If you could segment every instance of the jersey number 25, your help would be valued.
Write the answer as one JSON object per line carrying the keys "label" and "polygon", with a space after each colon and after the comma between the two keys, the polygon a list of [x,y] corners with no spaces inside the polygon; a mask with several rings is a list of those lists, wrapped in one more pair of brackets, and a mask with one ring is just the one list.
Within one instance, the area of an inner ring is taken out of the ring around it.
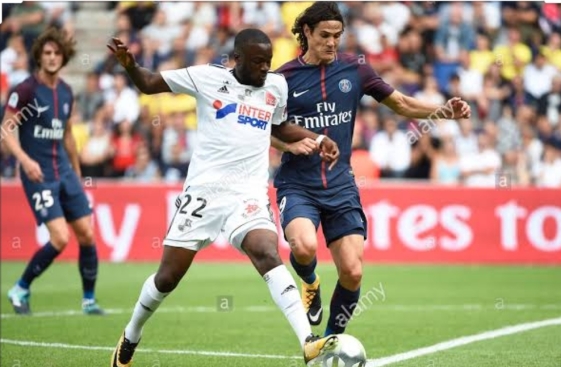
{"label": "jersey number 25", "polygon": [[48,208],[50,207],[54,204],[54,200],[52,196],[52,191],[50,190],[44,190],[40,192],[35,192],[32,196],[33,201],[34,199],[35,205],[35,210],[38,211],[42,210],[44,208]]}

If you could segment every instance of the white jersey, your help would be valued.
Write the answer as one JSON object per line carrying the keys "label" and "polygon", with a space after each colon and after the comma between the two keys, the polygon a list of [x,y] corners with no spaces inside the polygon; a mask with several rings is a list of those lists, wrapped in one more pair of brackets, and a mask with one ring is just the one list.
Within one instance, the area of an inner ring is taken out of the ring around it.
{"label": "white jersey", "polygon": [[286,120],[286,109],[288,88],[286,81],[282,75],[270,72],[263,87],[257,87],[240,84],[234,76],[232,70],[219,65],[206,64],[175,70],[160,72],[173,93],[184,93],[195,97],[197,102],[197,117],[198,121],[197,142],[190,164],[184,187],[206,187],[212,190],[244,192],[255,190],[267,190],[269,175],[269,157],[271,124],[280,124]]}

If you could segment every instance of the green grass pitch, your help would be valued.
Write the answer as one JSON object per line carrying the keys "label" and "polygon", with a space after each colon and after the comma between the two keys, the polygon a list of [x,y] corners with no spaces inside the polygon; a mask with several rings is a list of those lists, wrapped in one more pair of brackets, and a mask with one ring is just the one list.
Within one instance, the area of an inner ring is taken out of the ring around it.
{"label": "green grass pitch", "polygon": [[[366,265],[364,271],[360,313],[351,320],[347,332],[362,340],[370,360],[377,359],[426,347],[453,339],[519,324],[561,317],[561,267],[477,266]],[[168,297],[146,326],[133,366],[160,367],[196,366],[201,367],[289,367],[304,366],[296,339],[284,317],[274,306],[265,283],[248,264],[195,264],[175,292]],[[157,269],[157,264],[101,264],[96,297],[110,313],[102,317],[85,316],[80,313],[81,287],[77,264],[58,262],[32,285],[31,307],[35,315],[30,317],[15,317],[5,294],[23,270],[24,263],[2,262],[1,267],[1,367],[90,367],[109,366],[111,352],[128,320],[144,280]],[[561,325],[553,325],[473,343],[390,364],[397,367],[561,367]],[[323,304],[328,307],[336,276],[334,266],[324,263],[317,269],[322,278]],[[317,333],[323,333],[328,315],[326,311],[322,325],[313,329]]]}

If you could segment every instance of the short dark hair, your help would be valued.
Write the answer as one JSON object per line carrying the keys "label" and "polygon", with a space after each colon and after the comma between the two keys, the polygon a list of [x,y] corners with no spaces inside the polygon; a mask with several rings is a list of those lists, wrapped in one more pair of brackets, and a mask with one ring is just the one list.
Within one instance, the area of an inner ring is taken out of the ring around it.
{"label": "short dark hair", "polygon": [[71,38],[65,30],[52,27],[41,34],[39,36],[34,42],[32,48],[32,54],[36,65],[40,66],[41,56],[44,47],[48,42],[52,42],[58,45],[63,56],[63,61],[62,66],[64,67],[72,58],[76,52],[75,46],[77,42],[72,38]]}
{"label": "short dark hair", "polygon": [[303,53],[307,52],[308,48],[307,40],[304,31],[304,25],[308,25],[308,26],[312,32],[319,23],[323,21],[329,21],[333,20],[342,22],[343,30],[345,25],[343,17],[336,2],[329,2],[317,1],[309,7],[301,14],[297,18],[292,29],[292,33],[297,36],[298,41],[302,49]]}
{"label": "short dark hair", "polygon": [[239,53],[242,47],[248,44],[271,44],[271,40],[270,40],[269,36],[262,31],[258,29],[253,28],[249,28],[241,31],[235,36],[234,45],[234,50]]}

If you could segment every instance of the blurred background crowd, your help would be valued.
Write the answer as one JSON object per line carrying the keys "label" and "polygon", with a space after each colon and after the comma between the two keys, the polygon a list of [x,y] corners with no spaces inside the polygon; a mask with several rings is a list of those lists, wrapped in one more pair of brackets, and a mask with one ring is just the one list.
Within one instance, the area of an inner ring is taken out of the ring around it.
{"label": "blurred background crowd", "polygon": [[[491,187],[504,184],[524,186],[561,187],[561,5],[537,2],[339,2],[347,23],[339,50],[359,55],[361,62],[370,64],[386,81],[399,90],[416,98],[439,104],[454,96],[460,96],[471,104],[472,118],[464,120],[412,120],[397,116],[368,96],[363,97],[355,126],[352,163],[359,185],[380,179],[398,182],[431,182],[443,184]],[[128,2],[96,3],[95,10],[107,26],[93,28],[97,35],[77,32],[88,22],[98,22],[86,15],[95,8],[91,3],[25,2],[21,4],[2,4],[4,17],[0,42],[1,104],[6,104],[9,89],[27,77],[34,70],[29,51],[33,40],[48,26],[64,27],[77,38],[80,53],[71,70],[76,102],[72,122],[84,176],[145,181],[183,182],[197,138],[195,99],[184,95],[139,95],[108,50],[97,57],[87,51],[92,47],[103,47],[115,35],[130,47],[139,64],[152,70],[164,70],[211,62],[232,66],[233,36],[241,29],[254,26],[263,30],[272,38],[274,46],[273,70],[298,55],[300,49],[290,30],[298,14],[312,3],[306,2],[218,2]],[[2,150],[1,177],[15,177],[17,173],[14,158]],[[280,153],[271,148],[271,178],[280,162]]]}

